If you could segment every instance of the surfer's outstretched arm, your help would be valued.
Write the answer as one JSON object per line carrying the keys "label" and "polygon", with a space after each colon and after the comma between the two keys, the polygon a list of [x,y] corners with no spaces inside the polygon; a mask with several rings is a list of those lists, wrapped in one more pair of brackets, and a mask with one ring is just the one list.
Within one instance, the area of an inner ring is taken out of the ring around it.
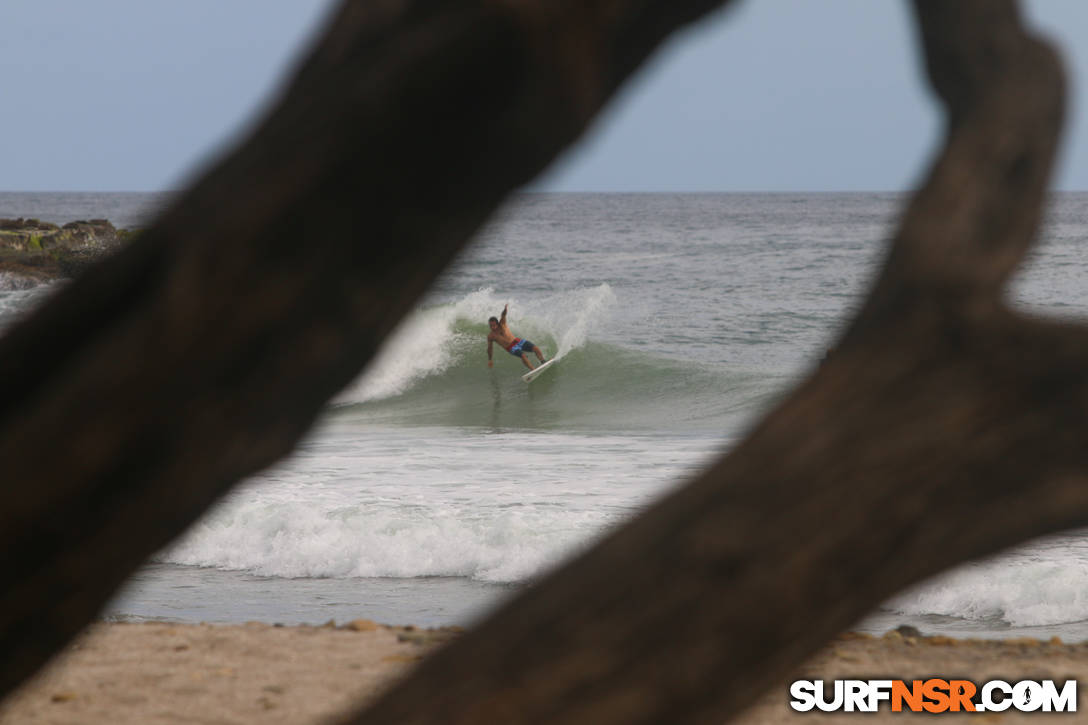
{"label": "surfer's outstretched arm", "polygon": [[506,324],[507,315],[508,307],[508,302],[504,307],[500,317],[500,325],[505,326]]}

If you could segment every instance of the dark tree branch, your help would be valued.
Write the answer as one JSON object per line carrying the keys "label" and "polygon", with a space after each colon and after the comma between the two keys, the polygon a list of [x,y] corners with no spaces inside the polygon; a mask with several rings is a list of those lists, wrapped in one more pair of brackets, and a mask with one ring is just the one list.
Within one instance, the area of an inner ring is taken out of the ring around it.
{"label": "dark tree branch", "polygon": [[1062,117],[1062,74],[1054,53],[1024,32],[1012,2],[919,0],[916,4],[931,79],[950,110],[945,146],[903,220],[886,265],[866,305],[826,364],[712,469],[525,594],[429,661],[354,722],[577,722],[592,723],[721,722],[737,712],[833,636],[899,589],[957,563],[1056,529],[1087,523],[1088,335],[1082,328],[1022,319],[1003,306],[1000,289],[1034,236]]}
{"label": "dark tree branch", "polygon": [[[0,601],[0,644],[7,654],[0,685],[12,686],[89,619],[123,576],[188,523],[235,479],[270,462],[291,446],[335,389],[349,380],[429,281],[509,190],[530,177],[581,129],[622,77],[670,30],[711,4],[647,2],[497,3],[472,8],[398,3],[348,3],[278,110],[247,144],[197,184],[138,246],[80,281],[0,344],[0,460],[15,482],[0,498],[0,549],[12,585]],[[357,722],[651,722],[724,719],[892,592],[959,561],[1088,519],[1085,451],[1088,337],[1082,328],[1023,319],[1004,307],[1000,289],[1034,236],[1061,115],[1061,72],[1051,51],[1024,33],[1013,3],[1007,0],[915,1],[931,80],[950,111],[946,145],[907,213],[872,295],[826,364],[711,470],[543,582],[423,665]],[[71,460],[54,456],[57,439],[71,448]],[[69,336],[49,341],[50,324]]]}
{"label": "dark tree branch", "polygon": [[0,493],[0,563],[6,579],[0,602],[0,694],[14,687],[92,619],[113,591],[146,557],[180,533],[235,482],[285,455],[312,423],[325,401],[357,374],[390,330],[506,195],[534,176],[577,136],[626,75],[669,33],[722,1],[437,2],[345,2],[269,117],[246,142],[196,182],[131,248],[88,273],[0,340],[0,466],[7,484]]}

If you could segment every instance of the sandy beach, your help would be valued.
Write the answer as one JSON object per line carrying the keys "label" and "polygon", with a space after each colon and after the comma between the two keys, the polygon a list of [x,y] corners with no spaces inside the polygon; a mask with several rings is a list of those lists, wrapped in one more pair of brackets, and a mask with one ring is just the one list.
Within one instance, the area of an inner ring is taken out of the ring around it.
{"label": "sandy beach", "polygon": [[427,630],[379,626],[367,619],[340,625],[282,627],[257,623],[236,626],[153,623],[102,623],[93,626],[45,671],[0,705],[0,724],[11,725],[26,723],[86,724],[231,723],[323,723],[377,692],[425,656],[430,649],[457,633],[456,629]]}
{"label": "sandy beach", "polygon": [[[364,619],[342,625],[282,627],[257,623],[229,626],[158,623],[106,623],[95,625],[44,672],[0,706],[0,724],[13,725],[26,723],[127,725],[169,723],[328,723],[351,707],[375,695],[447,639],[457,636],[457,629],[424,630],[408,627],[385,627]],[[995,641],[903,636],[896,632],[880,637],[847,634],[837,639],[803,667],[797,676],[804,679],[961,677],[978,682],[990,679],[1088,679],[1088,644],[1066,644],[1058,641],[1018,640]],[[794,723],[898,722],[922,717],[883,710],[877,715],[796,713],[788,708],[788,685],[784,681],[738,721],[745,723]],[[942,722],[1036,722],[1041,718],[1076,719],[1079,715],[1029,715],[1013,712],[939,716]]]}

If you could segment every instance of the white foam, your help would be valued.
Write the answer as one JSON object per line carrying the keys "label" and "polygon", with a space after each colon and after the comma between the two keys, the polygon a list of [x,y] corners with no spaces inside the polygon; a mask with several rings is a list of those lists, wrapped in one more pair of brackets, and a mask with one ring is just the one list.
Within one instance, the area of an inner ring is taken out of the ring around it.
{"label": "white foam", "polygon": [[483,511],[467,506],[378,504],[341,506],[312,489],[304,499],[252,493],[219,508],[195,526],[185,537],[158,558],[164,562],[246,571],[263,576],[298,578],[392,577],[457,576],[492,582],[525,581],[585,542],[587,532],[597,531],[608,523],[604,515],[587,511],[565,511],[543,505]]}
{"label": "white foam", "polygon": [[533,433],[487,434],[439,429],[370,431],[364,444],[350,429],[333,427],[300,449],[295,458],[235,490],[157,559],[163,562],[244,571],[271,577],[462,577],[491,582],[516,582],[533,578],[633,512],[712,453],[718,443],[714,438],[684,440]]}
{"label": "white foam", "polygon": [[60,283],[40,283],[27,278],[5,272],[0,272],[0,330],[12,323],[46,299]]}
{"label": "white foam", "polygon": [[1044,626],[1088,620],[1088,558],[1083,550],[1083,541],[1064,537],[1037,543],[992,559],[959,567],[896,596],[884,606],[907,615],[938,614],[972,620],[999,619],[1015,627]]}

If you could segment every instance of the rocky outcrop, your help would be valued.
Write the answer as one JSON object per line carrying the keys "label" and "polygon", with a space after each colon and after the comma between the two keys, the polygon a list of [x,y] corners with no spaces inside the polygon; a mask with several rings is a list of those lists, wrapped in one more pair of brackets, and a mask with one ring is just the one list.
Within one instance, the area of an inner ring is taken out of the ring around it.
{"label": "rocky outcrop", "polygon": [[20,252],[39,251],[43,249],[41,240],[46,237],[50,237],[61,231],[57,225],[33,219],[0,219],[0,250],[11,250]]}
{"label": "rocky outcrop", "polygon": [[14,219],[0,218],[0,271],[39,281],[74,277],[89,265],[123,245],[134,233],[128,230],[117,230],[107,219],[95,219],[69,222],[62,226],[37,219]]}

